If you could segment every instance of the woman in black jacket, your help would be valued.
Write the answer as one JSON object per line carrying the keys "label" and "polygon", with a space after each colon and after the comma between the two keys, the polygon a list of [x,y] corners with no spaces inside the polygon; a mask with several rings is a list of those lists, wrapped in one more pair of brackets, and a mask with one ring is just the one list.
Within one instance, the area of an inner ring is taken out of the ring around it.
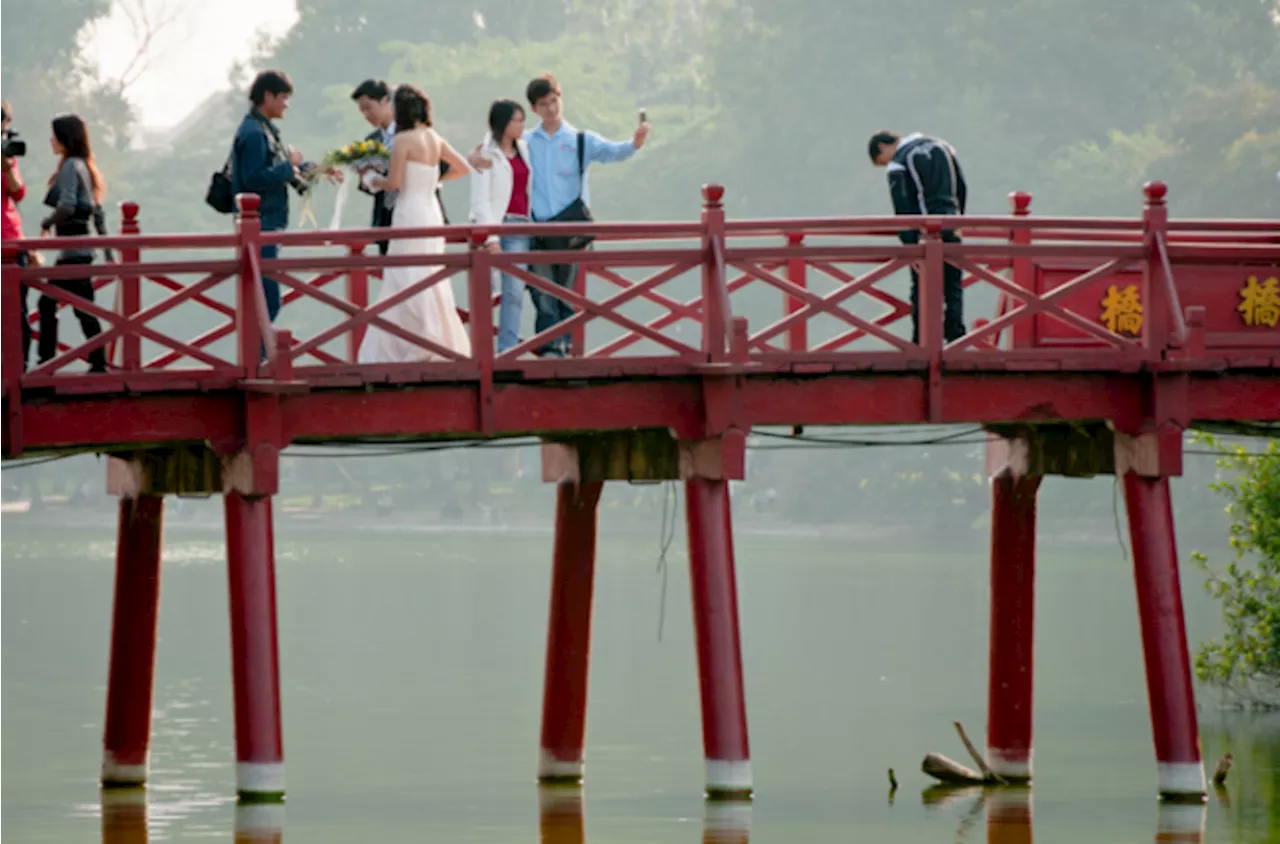
{"label": "woman in black jacket", "polygon": [[[106,190],[106,183],[95,164],[86,125],[78,115],[63,115],[52,122],[51,148],[60,159],[58,169],[50,179],[45,204],[55,210],[41,223],[42,237],[52,230],[60,237],[82,237],[90,235],[90,220],[99,235],[106,235],[106,229],[102,203]],[[39,302],[39,359],[43,364],[57,355],[58,301],[43,295]],[[84,278],[54,280],[50,284],[91,302],[95,299],[91,274]],[[60,252],[56,265],[92,265],[94,255],[92,249],[67,249]],[[101,324],[96,317],[77,308],[75,312],[87,341],[101,333]],[[88,354],[91,372],[107,372],[105,347],[99,346]]]}

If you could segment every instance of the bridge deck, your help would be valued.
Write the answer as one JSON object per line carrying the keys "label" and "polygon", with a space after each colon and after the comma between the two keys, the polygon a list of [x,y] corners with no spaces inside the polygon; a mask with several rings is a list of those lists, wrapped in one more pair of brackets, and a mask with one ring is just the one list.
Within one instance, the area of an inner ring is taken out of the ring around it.
{"label": "bridge deck", "polygon": [[[479,246],[492,230],[466,226],[376,234],[380,237],[444,236],[464,248],[431,257],[366,254],[373,231],[260,233],[252,197],[233,236],[139,235],[137,206],[126,205],[122,236],[64,242],[119,249],[121,263],[95,266],[96,304],[76,303],[103,321],[105,331],[91,342],[67,345],[68,320],[57,357],[22,371],[21,286],[69,305],[75,298],[55,283],[83,273],[83,267],[18,268],[16,248],[51,248],[57,241],[23,242],[6,248],[3,285],[4,457],[41,451],[205,441],[219,450],[239,448],[255,425],[269,424],[278,443],[386,439],[425,439],[659,427],[690,439],[764,425],[1109,420],[1124,428],[1199,420],[1280,420],[1280,227],[1277,221],[1168,221],[1160,185],[1152,185],[1142,219],[1044,219],[1028,215],[1029,196],[1016,195],[1011,217],[727,221],[716,188],[706,188],[702,219],[695,223],[593,224],[596,247],[586,252],[537,253],[542,262],[573,262],[581,268],[574,290],[563,290],[527,270],[532,253],[491,254]],[[473,347],[465,356],[405,333],[431,360],[399,365],[360,365],[356,352],[369,325],[397,331],[374,301],[373,281],[386,266],[422,266],[415,293],[453,282]],[[495,353],[496,307],[491,278],[498,269],[573,305],[573,318],[502,353]],[[943,266],[962,271],[969,333],[948,342],[943,339]],[[280,283],[285,305],[274,327],[266,319],[261,277]],[[563,332],[572,334],[574,354],[566,359],[535,358],[534,350]],[[920,274],[920,338],[911,341],[910,269]],[[85,356],[106,346],[112,366],[106,374],[85,373]],[[500,227],[505,231],[545,235],[566,229],[544,224]],[[920,243],[904,246],[891,236],[908,225],[920,232]],[[260,245],[277,244],[285,257],[262,261]],[[964,236],[960,244],[941,239],[943,224]]]}

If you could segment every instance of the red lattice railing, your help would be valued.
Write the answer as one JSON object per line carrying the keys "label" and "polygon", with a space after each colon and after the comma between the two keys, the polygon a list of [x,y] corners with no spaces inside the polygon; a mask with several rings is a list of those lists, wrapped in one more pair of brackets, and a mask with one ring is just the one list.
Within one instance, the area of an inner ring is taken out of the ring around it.
{"label": "red lattice railing", "polygon": [[[3,345],[6,396],[30,389],[94,392],[220,388],[247,379],[288,376],[315,386],[506,378],[642,376],[730,364],[748,371],[821,371],[833,369],[1133,369],[1177,358],[1186,366],[1257,360],[1280,353],[1271,280],[1280,277],[1280,227],[1272,221],[1168,221],[1163,185],[1151,185],[1142,219],[1033,219],[1026,194],[1014,194],[1012,216],[960,218],[900,217],[766,221],[726,221],[719,187],[706,188],[700,222],[591,224],[596,246],[584,252],[491,253],[482,246],[491,233],[542,236],[576,230],[558,225],[455,226],[418,230],[260,232],[256,197],[244,197],[235,235],[139,235],[137,205],[125,203],[123,232],[117,237],[22,241],[5,245]],[[56,356],[23,369],[20,314],[24,289],[99,318],[104,332],[88,341],[70,342],[65,325]],[[572,316],[500,353],[495,350],[497,271],[570,306]],[[396,305],[451,284],[470,340],[469,354],[399,327],[389,316]],[[57,284],[85,274],[84,266],[19,267],[18,251],[69,247],[117,249],[119,263],[94,266],[95,303],[84,302]],[[358,350],[369,328],[381,328],[417,350],[420,360],[399,364],[361,364]],[[944,267],[957,268],[965,291],[966,334],[944,340]],[[441,237],[453,245],[440,255],[371,255],[373,239]],[[391,299],[377,302],[376,280],[389,267],[414,267],[422,277]],[[572,288],[562,288],[529,268],[532,264],[571,263],[579,268]],[[573,340],[570,359],[537,358],[536,351],[566,332]],[[283,305],[274,326],[267,316],[262,278],[279,283]],[[109,350],[109,373],[89,375],[84,361],[97,347]],[[912,340],[911,269],[919,275],[919,338]],[[917,233],[916,243],[902,244],[896,236],[903,228]],[[282,257],[260,258],[262,246],[277,246]],[[943,226],[959,235],[957,243],[942,239]]]}

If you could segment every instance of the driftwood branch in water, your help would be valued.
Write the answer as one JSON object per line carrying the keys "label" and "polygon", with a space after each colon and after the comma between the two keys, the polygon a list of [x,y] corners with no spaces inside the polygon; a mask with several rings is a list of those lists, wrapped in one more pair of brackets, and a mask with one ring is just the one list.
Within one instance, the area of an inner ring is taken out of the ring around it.
{"label": "driftwood branch in water", "polygon": [[944,783],[981,785],[982,784],[1003,784],[1007,782],[992,771],[986,761],[976,750],[968,738],[959,721],[953,723],[964,745],[980,768],[976,771],[937,753],[929,753],[922,762],[921,768],[922,772],[935,778]]}
{"label": "driftwood branch in water", "polygon": [[945,756],[935,753],[929,753],[924,757],[921,767],[922,772],[934,777],[943,783],[960,784],[983,784],[985,781],[982,774],[964,766]]}
{"label": "driftwood branch in water", "polygon": [[1215,786],[1221,786],[1225,785],[1229,771],[1233,761],[1233,755],[1230,753],[1226,753],[1220,759],[1212,778],[1212,781]]}

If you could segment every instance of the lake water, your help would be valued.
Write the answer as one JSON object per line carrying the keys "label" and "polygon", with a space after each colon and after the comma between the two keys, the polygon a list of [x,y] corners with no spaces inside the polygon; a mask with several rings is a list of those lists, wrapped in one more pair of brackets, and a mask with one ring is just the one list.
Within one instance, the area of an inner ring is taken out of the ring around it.
{"label": "lake water", "polygon": [[[275,841],[306,842],[830,842],[1104,842],[1201,841],[1197,835],[1171,838],[1173,826],[1204,827],[1204,842],[1280,841],[1280,719],[1222,714],[1205,694],[1200,723],[1207,765],[1228,749],[1237,759],[1226,795],[1192,809],[1159,807],[1130,565],[1119,548],[1041,553],[1038,575],[1034,790],[999,794],[930,792],[919,761],[930,750],[966,759],[951,724],[958,719],[981,746],[985,716],[987,606],[985,554],[884,549],[848,542],[738,537],[737,555],[748,707],[757,795],[750,806],[705,807],[698,699],[682,532],[671,555],[663,636],[657,637],[662,591],[657,538],[601,529],[584,790],[541,793],[534,783],[551,552],[551,535],[327,530],[277,524],[277,566],[288,801],[286,806],[238,808],[235,802],[226,575],[221,531],[170,524],[165,538],[151,789],[102,797],[97,786],[113,571],[113,529],[56,527],[48,515],[5,518],[3,557],[3,835],[11,842]],[[1214,632],[1217,607],[1202,594],[1198,572],[1183,571],[1192,641]],[[885,770],[893,766],[902,785],[890,801]]]}

